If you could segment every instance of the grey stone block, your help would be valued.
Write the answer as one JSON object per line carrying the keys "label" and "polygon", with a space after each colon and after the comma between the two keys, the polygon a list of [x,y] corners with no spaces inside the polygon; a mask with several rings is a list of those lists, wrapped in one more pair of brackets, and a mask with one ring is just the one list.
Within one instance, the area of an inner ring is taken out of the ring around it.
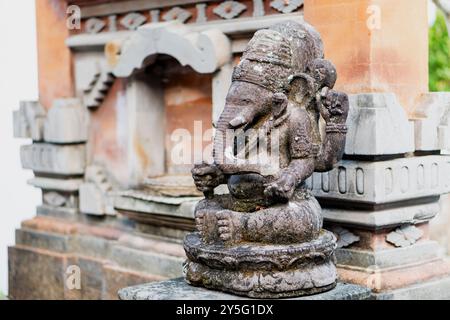
{"label": "grey stone block", "polygon": [[57,207],[52,207],[45,204],[41,204],[43,205],[37,206],[36,211],[37,215],[45,216],[49,216],[59,218],[63,218],[69,220],[73,220],[79,212],[77,208]]}
{"label": "grey stone block", "polygon": [[36,101],[21,101],[19,110],[13,112],[13,119],[14,137],[19,138],[29,138],[35,141],[43,141],[43,132],[44,124],[46,113],[43,107]]}
{"label": "grey stone block", "polygon": [[[215,291],[209,290],[202,288],[190,286],[181,278],[171,280],[141,285],[120,290],[118,294],[121,300],[210,300],[250,300],[246,298]],[[368,300],[372,296],[368,288],[350,284],[338,283],[334,289],[320,294],[291,299],[288,300]]]}
{"label": "grey stone block", "polygon": [[349,95],[350,107],[349,115],[347,120],[348,130],[346,142],[345,153],[349,155],[379,155],[400,154],[410,152],[414,150],[414,130],[413,123],[409,121],[404,110],[393,93],[364,93],[366,94]]}
{"label": "grey stone block", "polygon": [[70,236],[44,232],[37,231],[24,229],[16,229],[16,245],[23,245],[46,250],[55,251],[61,253],[67,253],[70,249]]}
{"label": "grey stone block", "polygon": [[316,197],[326,199],[349,201],[356,203],[381,204],[431,196],[437,196],[450,192],[450,157],[442,155],[427,156],[403,158],[385,161],[372,162],[344,160],[333,170],[325,173],[316,173],[306,181]]}
{"label": "grey stone block", "polygon": [[202,197],[177,197],[179,198],[150,195],[150,194],[144,192],[131,190],[131,191],[120,192],[114,201],[114,207],[119,210],[149,213],[154,214],[165,215],[184,218],[194,218],[194,210],[196,205],[201,198]]}
{"label": "grey stone block", "polygon": [[145,252],[140,250],[132,249],[123,246],[115,245],[112,249],[110,259],[123,267],[135,270],[139,272],[163,276],[169,278],[178,277],[182,275],[182,265],[186,258],[177,257],[153,252]]}
{"label": "grey stone block", "polygon": [[50,178],[36,177],[27,181],[28,184],[40,189],[47,190],[51,190],[67,192],[78,192],[80,186],[83,180],[81,179],[58,179]]}
{"label": "grey stone block", "polygon": [[79,99],[58,99],[53,102],[52,106],[48,111],[44,126],[44,141],[52,143],[66,144],[87,142],[88,136],[88,115],[86,110]]}
{"label": "grey stone block", "polygon": [[112,250],[112,246],[114,245],[114,241],[109,240],[95,236],[79,234],[73,237],[71,248],[71,252],[92,257],[96,259],[108,259],[111,254]]}
{"label": "grey stone block", "polygon": [[381,250],[377,251],[369,251],[346,248],[337,249],[336,252],[337,265],[353,266],[363,268],[387,268],[406,265],[414,263],[437,259],[441,257],[442,255],[439,244],[433,241],[426,241],[407,247]]}
{"label": "grey stone block", "polygon": [[450,151],[450,93],[446,92],[435,92],[422,95],[414,111],[415,137],[415,149],[420,151],[441,150],[446,150]]}
{"label": "grey stone block", "polygon": [[85,145],[57,145],[41,143],[36,144],[21,146],[21,157],[22,167],[25,169],[30,169],[36,172],[45,173],[65,175],[80,175],[84,174],[86,159],[86,149]]}
{"label": "grey stone block", "polygon": [[379,300],[450,300],[450,277],[444,277],[417,284],[388,292],[377,294],[373,294],[373,298]]}
{"label": "grey stone block", "polygon": [[390,227],[399,225],[423,223],[432,219],[440,212],[439,202],[435,202],[433,203],[410,206],[405,206],[389,209],[376,211],[327,208],[322,208],[322,213],[325,221],[329,222],[345,224],[345,225],[375,229]]}
{"label": "grey stone block", "polygon": [[80,212],[93,215],[117,215],[113,205],[114,199],[114,190],[116,190],[116,186],[103,167],[95,165],[87,166],[85,177],[85,182],[80,187]]}
{"label": "grey stone block", "polygon": [[[178,21],[171,21],[157,24],[147,24],[141,27],[124,42],[118,58],[117,63],[113,68],[113,74],[118,77],[127,77],[131,75],[134,70],[142,67],[146,59],[155,54],[168,54],[174,57],[183,65],[189,65],[195,70],[200,73],[211,73],[215,71],[231,59],[231,45],[229,39],[220,31],[216,29],[212,29],[196,33]],[[109,61],[115,61],[114,57]]]}

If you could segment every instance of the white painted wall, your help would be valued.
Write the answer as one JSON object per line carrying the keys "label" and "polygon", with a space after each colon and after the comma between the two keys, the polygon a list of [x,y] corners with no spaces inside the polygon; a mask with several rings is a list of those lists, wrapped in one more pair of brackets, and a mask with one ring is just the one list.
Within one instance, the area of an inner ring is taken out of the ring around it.
{"label": "white painted wall", "polygon": [[27,185],[26,182],[33,174],[20,168],[19,146],[30,142],[13,138],[12,117],[12,111],[18,108],[19,100],[36,100],[38,96],[37,81],[37,62],[35,32],[35,11],[34,0],[23,0],[19,1],[5,0],[0,0],[0,148],[0,291],[6,294],[8,281],[7,246],[14,244],[14,233],[22,220],[30,218],[35,214],[35,208],[40,201],[40,191]]}

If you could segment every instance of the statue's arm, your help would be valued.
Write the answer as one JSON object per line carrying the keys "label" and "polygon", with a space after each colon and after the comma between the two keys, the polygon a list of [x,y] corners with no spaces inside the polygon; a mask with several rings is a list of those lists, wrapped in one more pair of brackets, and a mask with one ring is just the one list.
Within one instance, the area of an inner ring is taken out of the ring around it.
{"label": "statue's arm", "polygon": [[322,146],[316,158],[315,171],[324,172],[332,170],[337,163],[342,159],[344,153],[347,129],[345,123],[346,123],[349,107],[348,96],[344,93],[335,91],[331,91],[327,94],[333,97],[325,97],[323,102],[319,100],[318,103],[320,112],[326,123],[325,132],[325,137],[323,141]]}
{"label": "statue's arm", "polygon": [[282,200],[286,200],[292,197],[296,187],[299,183],[305,180],[313,174],[315,166],[312,138],[312,129],[309,117],[308,117],[304,111],[297,110],[297,112],[292,112],[289,122],[289,126],[288,139],[290,156],[291,160],[288,166],[280,171],[277,179],[268,186],[265,191],[266,195],[273,198],[278,198]]}
{"label": "statue's arm", "polygon": [[283,170],[287,173],[293,175],[298,183],[306,179],[313,174],[314,170],[315,157],[313,145],[312,132],[313,129],[309,118],[305,111],[301,110],[297,110],[297,112],[293,112],[290,119],[289,140],[289,146],[291,162],[288,167]]}
{"label": "statue's arm", "polygon": [[206,198],[209,198],[213,196],[215,188],[222,184],[227,183],[229,177],[223,173],[215,164],[202,163],[195,165],[191,172],[196,186],[199,191],[203,192]]}

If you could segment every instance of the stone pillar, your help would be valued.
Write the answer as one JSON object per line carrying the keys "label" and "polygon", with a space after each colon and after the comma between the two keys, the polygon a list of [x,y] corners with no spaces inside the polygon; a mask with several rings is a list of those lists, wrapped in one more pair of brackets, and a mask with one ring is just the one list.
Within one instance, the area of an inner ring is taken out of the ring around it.
{"label": "stone pillar", "polygon": [[42,189],[43,201],[42,205],[38,207],[38,212],[58,212],[62,215],[75,215],[78,211],[78,191],[85,173],[86,161],[86,143],[88,139],[88,118],[87,111],[79,100],[75,98],[69,99],[55,99],[48,112],[37,102],[28,101],[21,103],[20,109],[14,112],[14,134],[16,138],[29,138],[34,143],[22,146],[20,152],[22,167],[33,171],[36,176],[27,183],[38,188]]}
{"label": "stone pillar", "polygon": [[67,2],[56,0],[36,0],[36,7],[37,31],[38,58],[39,86],[39,99],[42,106],[47,109],[51,107],[54,99],[61,98],[69,98],[74,96],[74,89],[72,69],[72,56],[69,48],[65,45],[65,41],[69,34],[69,30],[66,25],[67,17]]}
{"label": "stone pillar", "polygon": [[336,64],[339,76],[337,87],[350,95],[350,110],[344,160],[330,173],[315,173],[308,183],[322,205],[326,227],[335,232],[338,238],[337,263],[340,280],[370,287],[377,298],[400,299],[444,297],[450,291],[450,264],[441,256],[442,248],[429,238],[429,222],[439,211],[439,200],[441,195],[450,191],[450,158],[440,151],[448,148],[449,128],[448,113],[450,97],[442,93],[428,94],[428,71],[427,2],[420,0],[407,1],[365,0],[352,1],[332,0],[305,0],[305,20],[315,26],[322,35],[327,57]]}
{"label": "stone pillar", "polygon": [[337,84],[337,89],[349,93],[372,92],[392,92],[396,93],[402,106],[409,111],[413,110],[415,98],[419,95],[428,91],[428,44],[427,1],[417,0],[305,0],[304,12],[305,20],[314,26],[322,34],[325,45],[325,55],[336,64],[339,77]]}

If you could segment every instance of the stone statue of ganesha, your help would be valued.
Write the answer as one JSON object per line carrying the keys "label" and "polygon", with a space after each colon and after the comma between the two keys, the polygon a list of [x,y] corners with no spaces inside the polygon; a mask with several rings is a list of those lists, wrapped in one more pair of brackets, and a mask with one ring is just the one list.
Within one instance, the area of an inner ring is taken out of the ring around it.
{"label": "stone statue of ganesha", "polygon": [[[189,284],[256,298],[292,297],[322,292],[334,288],[337,276],[334,262],[335,238],[333,234],[322,229],[323,220],[320,205],[307,188],[304,181],[314,173],[331,170],[342,157],[344,149],[349,104],[347,94],[333,90],[337,77],[336,69],[330,61],[324,59],[322,40],[317,31],[308,24],[289,21],[255,33],[234,71],[224,110],[218,120],[213,150],[213,162],[196,165],[192,171],[196,187],[206,195],[195,209],[197,232],[187,235],[184,246],[188,259],[185,265],[185,278]],[[250,149],[262,148],[270,155],[266,162],[250,160]],[[223,184],[227,184],[229,193],[217,194],[214,189]],[[239,140],[239,134],[245,137]]]}

